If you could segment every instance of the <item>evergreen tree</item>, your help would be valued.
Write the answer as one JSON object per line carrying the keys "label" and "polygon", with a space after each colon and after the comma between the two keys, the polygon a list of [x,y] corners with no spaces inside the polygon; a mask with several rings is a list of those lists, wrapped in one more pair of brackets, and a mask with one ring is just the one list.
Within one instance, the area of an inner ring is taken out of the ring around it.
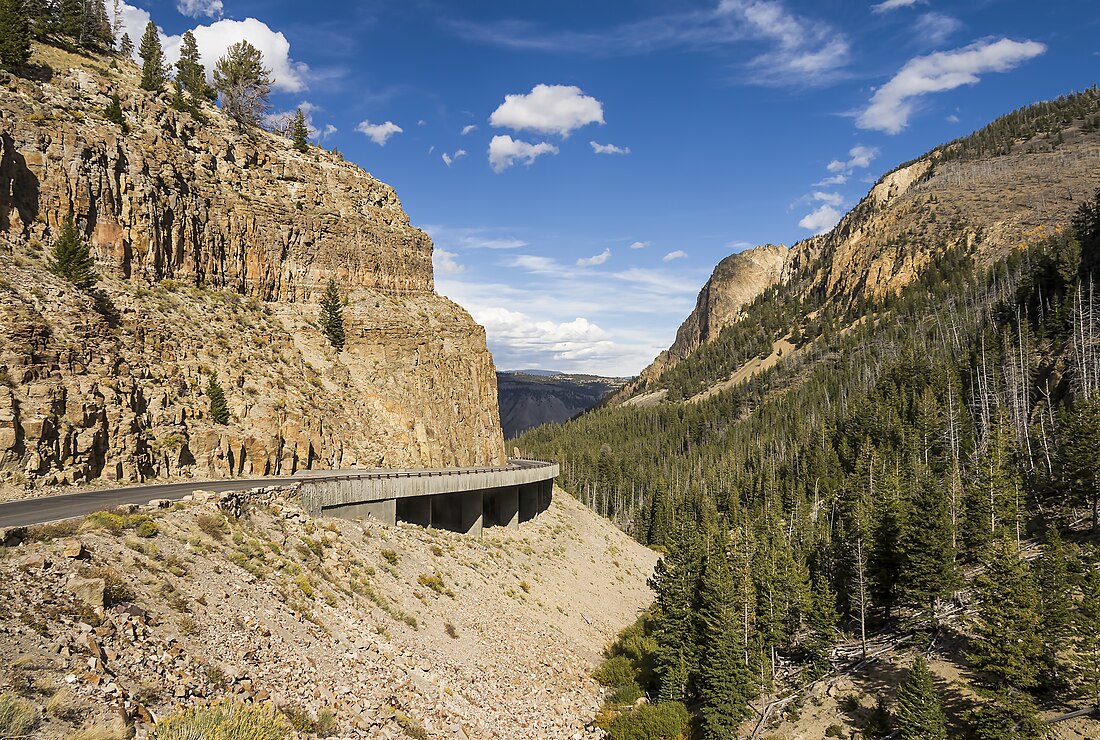
{"label": "evergreen tree", "polygon": [[111,95],[110,102],[105,110],[105,116],[107,120],[121,127],[124,133],[127,133],[129,129],[124,117],[118,93]]}
{"label": "evergreen tree", "polygon": [[230,46],[225,55],[216,62],[213,73],[214,89],[221,95],[223,111],[241,126],[257,126],[269,106],[267,102],[272,83],[271,72],[263,66],[263,57],[261,52],[247,41],[241,41]]}
{"label": "evergreen tree", "polygon": [[132,41],[127,32],[123,34],[119,43],[119,51],[121,55],[127,59],[132,58],[134,46]]}
{"label": "evergreen tree", "polygon": [[211,373],[209,377],[206,393],[209,404],[209,413],[211,418],[215,423],[223,425],[228,424],[230,419],[229,411],[226,398],[223,389],[218,381],[216,373]]}
{"label": "evergreen tree", "polygon": [[189,30],[183,34],[180,50],[180,57],[176,64],[176,80],[195,100],[212,99],[213,91],[206,81],[206,73],[201,61],[196,39],[193,32]]}
{"label": "evergreen tree", "polygon": [[967,489],[965,501],[965,519],[963,525],[963,540],[971,555],[976,555],[993,540],[997,533],[1007,526],[1014,533],[1018,524],[1018,503],[1023,495],[1023,481],[1015,463],[1016,453],[1014,434],[1003,408],[998,411],[983,453],[979,459],[973,485]]}
{"label": "evergreen tree", "polygon": [[950,513],[947,507],[947,496],[928,469],[917,469],[913,483],[915,493],[903,532],[901,545],[903,566],[898,574],[902,591],[910,603],[927,607],[930,621],[935,619],[935,603],[941,597],[949,593],[955,581],[954,551],[952,545]]}
{"label": "evergreen tree", "polygon": [[330,278],[324,295],[321,302],[321,309],[319,321],[322,330],[326,338],[332,346],[338,350],[342,350],[345,344],[345,331],[342,313],[342,301],[335,280]]}
{"label": "evergreen tree", "polygon": [[0,67],[11,70],[19,68],[29,60],[31,35],[28,20],[20,0],[0,0]]}
{"label": "evergreen tree", "polygon": [[84,27],[85,5],[84,0],[60,0],[57,9],[58,19],[57,28],[59,32],[74,39],[80,39]]}
{"label": "evergreen tree", "polygon": [[659,702],[678,701],[687,697],[698,665],[697,650],[699,643],[695,618],[702,564],[697,531],[684,527],[671,545],[668,553],[659,561],[649,582],[656,595],[655,635],[658,645],[654,658],[654,670],[658,688],[657,694]]}
{"label": "evergreen tree", "polygon": [[1073,611],[1073,592],[1070,576],[1072,557],[1055,526],[1048,525],[1042,547],[1042,554],[1036,565],[1036,580],[1039,592],[1039,609],[1042,626],[1044,665],[1042,678],[1045,685],[1055,688],[1062,684],[1060,655],[1071,632]]}
{"label": "evergreen tree", "polygon": [[805,643],[805,647],[809,653],[814,677],[823,675],[828,671],[831,650],[837,639],[836,627],[839,621],[836,605],[836,596],[822,576],[813,580],[812,598],[806,621],[810,633]]}
{"label": "evergreen tree", "polygon": [[47,269],[54,274],[66,279],[79,289],[86,291],[92,288],[98,279],[94,269],[94,261],[91,255],[89,245],[79,234],[71,216],[67,216],[63,223],[58,237],[53,246]]}
{"label": "evergreen tree", "polygon": [[717,537],[706,560],[702,579],[699,612],[699,620],[702,655],[699,682],[703,737],[716,740],[735,737],[739,723],[750,713],[748,704],[756,695],[756,680],[749,665],[748,643],[749,619],[753,611],[749,563],[743,555],[731,551],[728,533],[723,532]]}
{"label": "evergreen tree", "polygon": [[156,26],[150,21],[147,25],[139,47],[139,55],[143,61],[140,87],[146,90],[156,92],[162,90],[167,78],[163,51]]}
{"label": "evergreen tree", "polygon": [[947,740],[946,721],[942,708],[940,698],[933,682],[933,676],[924,657],[918,654],[904,683],[899,687],[897,696],[896,723],[901,740]]}
{"label": "evergreen tree", "polygon": [[[991,700],[970,717],[980,738],[1026,738],[1034,736],[1041,724],[1037,717],[1037,709],[1028,692],[1037,685],[1043,650],[1038,591],[1028,564],[1021,558],[1015,546],[1001,538],[986,551],[984,572],[974,580],[977,602],[977,614],[967,657],[975,672],[975,682],[978,693]],[[1010,727],[1017,727],[1016,734],[1005,734]]]}
{"label": "evergreen tree", "polygon": [[1073,685],[1090,704],[1100,709],[1100,573],[1095,566],[1089,565],[1082,584],[1082,598],[1073,622],[1073,632],[1071,666]]}
{"label": "evergreen tree", "polygon": [[295,148],[300,152],[304,153],[308,151],[308,130],[302,109],[298,107],[290,126],[290,135]]}
{"label": "evergreen tree", "polygon": [[1100,470],[1096,463],[1100,458],[1100,399],[1079,399],[1062,415],[1061,443],[1058,450],[1061,487],[1071,503],[1090,505],[1092,510],[1092,528],[1095,532],[1100,524]]}

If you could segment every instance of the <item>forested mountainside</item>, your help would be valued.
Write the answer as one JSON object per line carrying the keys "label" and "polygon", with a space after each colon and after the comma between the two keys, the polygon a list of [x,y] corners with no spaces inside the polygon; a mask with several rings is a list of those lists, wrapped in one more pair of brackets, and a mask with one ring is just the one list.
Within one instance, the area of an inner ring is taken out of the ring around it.
{"label": "forested mountainside", "polygon": [[627,378],[608,378],[590,375],[561,373],[538,375],[519,372],[497,372],[498,400],[502,430],[506,439],[511,439],[521,433],[544,424],[565,422],[599,403],[611,393],[625,385]]}
{"label": "forested mountainside", "polygon": [[[29,76],[0,73],[0,468],[0,493],[14,495],[56,484],[163,479],[168,477],[285,474],[308,468],[496,465],[505,459],[496,403],[495,372],[482,330],[463,309],[434,292],[430,238],[410,224],[393,189],[337,154],[256,128],[245,131],[201,99],[182,106],[167,92],[142,89],[136,64],[115,54],[76,54],[45,44],[34,45]],[[50,271],[51,255],[71,217],[76,239],[89,245],[98,279],[82,289]],[[342,346],[334,346],[319,326],[322,298],[332,282]],[[223,413],[211,413],[213,383],[221,387]]]}
{"label": "forested mountainside", "polygon": [[[862,736],[942,737],[1017,738],[1041,736],[1044,718],[1100,705],[1100,552],[1097,547],[1097,460],[1100,454],[1100,226],[1100,160],[1090,160],[1091,188],[1030,227],[1033,237],[992,238],[973,213],[940,223],[933,244],[919,230],[896,238],[897,260],[924,253],[904,282],[896,271],[870,289],[876,257],[834,250],[844,232],[857,233],[876,212],[866,200],[829,234],[793,249],[817,255],[760,295],[738,320],[660,377],[669,401],[597,409],[565,425],[537,429],[516,441],[526,453],[561,460],[563,485],[646,543],[667,549],[652,583],[657,595],[653,612],[612,651],[613,668],[606,677],[623,698],[643,690],[660,703],[652,711],[678,717],[682,701],[705,737],[738,737],[761,729],[749,704],[786,696],[786,708],[805,706],[804,690],[821,676],[868,669],[866,646],[872,635],[891,635],[952,666],[952,679],[934,684],[919,660],[908,674],[894,665],[867,708],[856,699],[842,720]],[[1003,118],[988,129],[947,146],[930,171],[960,163],[999,170],[1005,202],[1018,198],[1021,181],[1054,181],[1031,159],[1021,179],[1004,157],[1075,139],[1096,142],[1099,96],[1095,89]],[[775,362],[731,383],[731,375],[769,352]],[[925,202],[962,208],[930,188]]]}

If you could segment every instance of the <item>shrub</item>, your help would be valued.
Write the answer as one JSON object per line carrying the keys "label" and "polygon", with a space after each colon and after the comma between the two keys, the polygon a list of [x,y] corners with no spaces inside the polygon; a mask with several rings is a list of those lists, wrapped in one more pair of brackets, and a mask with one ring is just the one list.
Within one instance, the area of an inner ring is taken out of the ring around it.
{"label": "shrub", "polygon": [[280,740],[290,737],[292,729],[284,717],[271,705],[247,705],[235,699],[224,699],[206,705],[185,709],[169,717],[157,725],[153,735],[155,740],[191,740],[195,738],[222,738],[228,740]]}
{"label": "shrub", "polygon": [[680,740],[686,736],[686,731],[690,716],[685,706],[677,701],[655,705],[645,704],[618,715],[607,728],[608,735],[611,740]]}
{"label": "shrub", "polygon": [[844,729],[841,725],[834,723],[827,728],[825,734],[826,737],[834,737],[841,738],[845,737]]}
{"label": "shrub", "polygon": [[121,533],[125,524],[125,519],[121,515],[106,511],[99,511],[88,515],[84,521],[84,527],[90,529],[102,529],[114,533]]}
{"label": "shrub", "polygon": [[79,575],[85,578],[94,579],[98,578],[103,580],[105,584],[104,594],[108,605],[120,603],[131,603],[136,600],[136,595],[131,586],[123,575],[117,571],[107,567],[88,567],[80,570]]}
{"label": "shrub", "polygon": [[447,635],[453,639],[456,639],[460,636],[455,626],[452,623],[448,622],[443,626]]}
{"label": "shrub", "polygon": [[217,515],[206,513],[200,513],[195,518],[195,523],[198,528],[206,534],[219,541],[224,538],[226,531],[226,524],[224,518]]}
{"label": "shrub", "polygon": [[431,575],[423,574],[418,576],[417,582],[422,585],[441,595],[446,595],[454,598],[455,594],[451,589],[446,586],[441,574],[437,572]]}
{"label": "shrub", "polygon": [[637,674],[631,661],[624,656],[614,656],[603,661],[597,668],[593,674],[593,678],[602,685],[609,688],[618,688],[635,682]]}
{"label": "shrub", "polygon": [[37,723],[37,717],[34,707],[11,693],[0,694],[0,737],[19,737],[28,736]]}
{"label": "shrub", "polygon": [[394,550],[390,549],[382,549],[380,553],[385,560],[391,565],[396,565],[398,560],[398,555]]}

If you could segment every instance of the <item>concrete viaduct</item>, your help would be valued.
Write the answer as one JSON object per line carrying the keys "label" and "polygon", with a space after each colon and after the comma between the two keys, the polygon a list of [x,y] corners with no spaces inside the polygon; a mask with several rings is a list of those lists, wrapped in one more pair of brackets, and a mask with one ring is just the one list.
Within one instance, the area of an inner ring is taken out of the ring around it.
{"label": "concrete viaduct", "polygon": [[545,510],[551,503],[553,482],[560,469],[556,463],[511,458],[506,466],[494,467],[443,469],[376,469],[370,470],[302,471],[294,476],[153,484],[52,495],[0,503],[0,530],[77,517],[125,504],[146,504],[155,499],[179,500],[198,490],[221,492],[242,491],[257,487],[298,485],[303,507],[310,515],[352,518],[368,515],[391,525],[400,520],[426,526],[479,535],[486,525],[514,528]]}
{"label": "concrete viaduct", "polygon": [[300,491],[303,508],[313,516],[330,516],[344,518],[371,517],[391,525],[401,521],[479,536],[484,527],[501,526],[513,529],[545,510],[551,503],[553,482],[559,471],[559,464],[532,460],[510,459],[507,466],[482,468],[336,471],[310,471],[301,473]]}

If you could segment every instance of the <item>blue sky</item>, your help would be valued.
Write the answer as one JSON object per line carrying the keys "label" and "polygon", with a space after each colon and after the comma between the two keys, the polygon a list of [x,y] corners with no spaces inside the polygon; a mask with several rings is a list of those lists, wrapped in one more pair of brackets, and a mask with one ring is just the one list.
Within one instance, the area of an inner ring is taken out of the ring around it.
{"label": "blue sky", "polygon": [[637,373],[670,342],[716,262],[731,253],[760,243],[793,243],[831,227],[884,171],[1019,106],[1096,84],[1100,67],[1100,14],[1093,0],[1061,0],[1057,2],[898,0],[880,2],[764,0],[453,2],[274,3],[251,0],[131,0],[122,13],[135,43],[149,16],[162,28],[170,58],[183,31],[194,28],[207,69],[229,44],[246,37],[262,50],[276,77],[273,114],[305,107],[318,138],[395,188],[414,224],[426,230],[436,243],[436,287],[484,323],[499,369],[544,368],[626,375]]}

